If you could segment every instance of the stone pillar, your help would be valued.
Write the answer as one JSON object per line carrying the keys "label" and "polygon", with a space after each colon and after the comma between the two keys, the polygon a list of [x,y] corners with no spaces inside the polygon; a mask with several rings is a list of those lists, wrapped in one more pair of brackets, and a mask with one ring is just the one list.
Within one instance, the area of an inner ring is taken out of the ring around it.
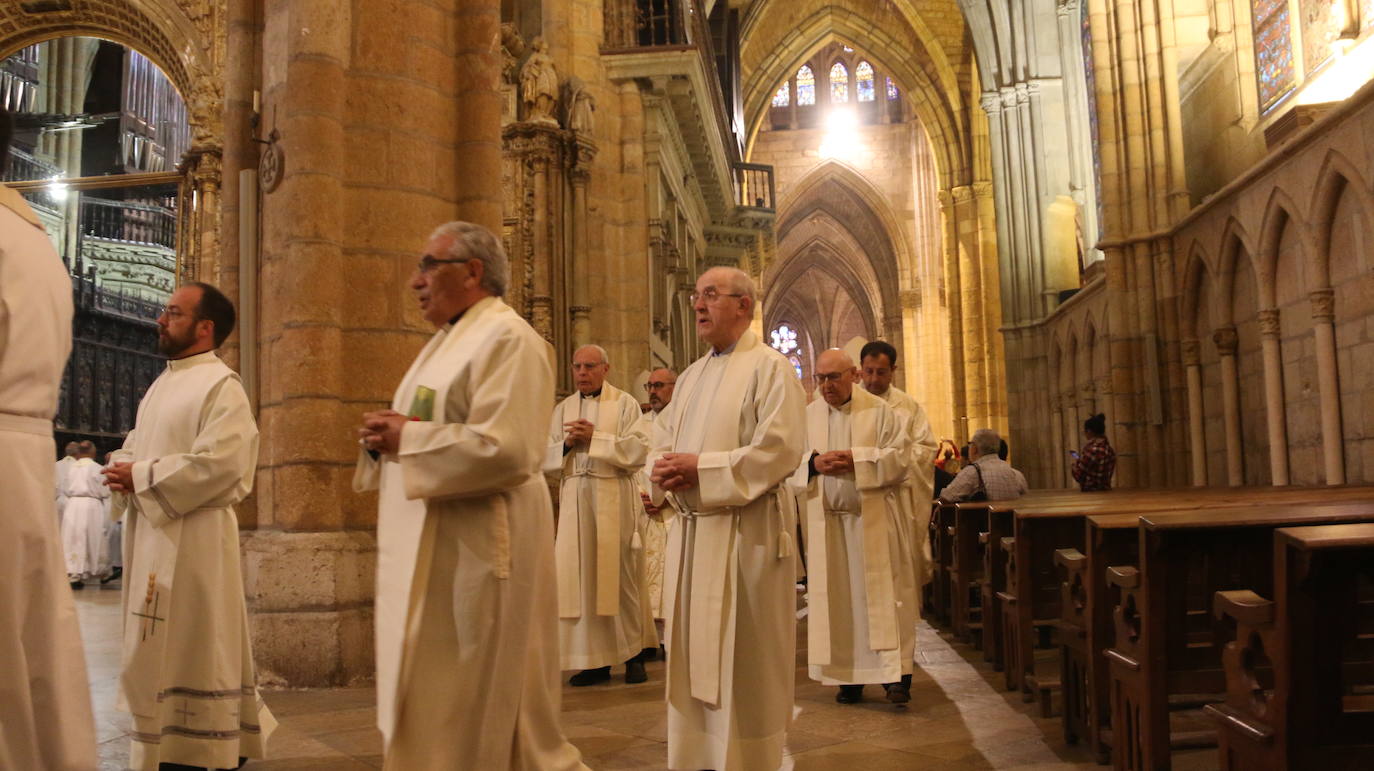
{"label": "stone pillar", "polygon": [[1062,401],[1056,392],[1049,393],[1052,431],[1051,451],[1054,459],[1051,465],[1051,470],[1053,477],[1051,487],[1060,487],[1066,484],[1068,476],[1066,469],[1068,446],[1067,438],[1062,430],[1063,422]]}
{"label": "stone pillar", "polygon": [[1345,480],[1339,387],[1334,326],[1334,294],[1331,288],[1323,288],[1310,294],[1317,364],[1317,378],[1319,385],[1324,466],[1326,483],[1330,485],[1344,484]]}
{"label": "stone pillar", "polygon": [[[424,72],[425,77],[454,83],[452,102],[459,106],[461,118],[450,123],[455,159],[453,172],[456,182],[456,217],[483,225],[499,236],[502,231],[503,203],[501,194],[502,156],[500,124],[502,107],[500,84],[502,61],[500,46],[500,0],[447,0],[452,6],[452,27],[454,53],[450,72]],[[396,22],[415,24],[415,20],[397,14]]]}
{"label": "stone pillar", "polygon": [[1223,401],[1223,413],[1225,432],[1225,444],[1227,452],[1227,483],[1232,486],[1243,485],[1243,451],[1241,441],[1238,373],[1236,357],[1238,338],[1235,326],[1227,326],[1217,329],[1213,337],[1220,359],[1221,381]]}
{"label": "stone pillar", "polygon": [[571,181],[573,205],[571,226],[573,255],[571,261],[574,267],[571,278],[572,286],[572,299],[570,310],[574,349],[593,342],[591,334],[591,301],[588,285],[591,262],[587,242],[587,233],[589,226],[587,199],[587,185],[591,174],[590,165],[596,154],[596,146],[585,138],[579,137],[575,144],[575,162],[569,173]]}
{"label": "stone pillar", "polygon": [[1186,376],[1191,464],[1191,481],[1194,486],[1206,486],[1207,480],[1206,444],[1204,430],[1204,413],[1200,359],[1199,341],[1195,339],[1182,340],[1182,356],[1186,371]]}
{"label": "stone pillar", "polygon": [[1265,309],[1258,312],[1258,320],[1261,337],[1266,405],[1266,411],[1272,484],[1276,486],[1289,485],[1289,467],[1287,449],[1285,412],[1280,343],[1280,319],[1278,309]]}

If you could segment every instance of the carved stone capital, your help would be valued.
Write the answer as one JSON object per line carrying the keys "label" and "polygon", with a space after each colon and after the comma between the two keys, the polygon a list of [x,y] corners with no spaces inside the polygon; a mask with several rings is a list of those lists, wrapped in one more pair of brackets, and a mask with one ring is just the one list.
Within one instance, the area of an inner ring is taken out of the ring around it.
{"label": "carved stone capital", "polygon": [[1196,366],[1200,365],[1200,341],[1195,339],[1184,339],[1180,344],[1182,360],[1185,366]]}
{"label": "carved stone capital", "polygon": [[573,305],[569,307],[570,314],[573,319],[587,318],[590,316],[591,306]]}
{"label": "carved stone capital", "polygon": [[1313,320],[1330,324],[1334,319],[1334,290],[1326,288],[1310,292],[1311,312]]}
{"label": "carved stone capital", "polygon": [[1213,341],[1219,354],[1223,356],[1235,356],[1238,345],[1238,337],[1236,328],[1233,326],[1226,326],[1218,329],[1214,332]]}
{"label": "carved stone capital", "polygon": [[988,199],[993,197],[993,188],[991,182],[984,181],[982,182],[976,182],[971,185],[972,191],[975,198]]}
{"label": "carved stone capital", "polygon": [[1091,400],[1096,394],[1096,383],[1090,380],[1083,383],[1080,387],[1080,395],[1085,400]]}
{"label": "carved stone capital", "polygon": [[937,198],[939,206],[942,211],[946,211],[952,207],[954,203],[954,193],[950,190],[942,189],[937,191]]}
{"label": "carved stone capital", "polygon": [[972,200],[974,195],[974,191],[972,187],[967,185],[960,185],[952,188],[953,201],[957,204],[966,203]]}
{"label": "carved stone capital", "polygon": [[1264,309],[1259,311],[1257,315],[1260,334],[1266,338],[1278,338],[1280,334],[1280,322],[1279,311],[1276,309]]}
{"label": "carved stone capital", "polygon": [[1000,113],[1002,106],[1001,95],[995,91],[989,91],[981,94],[980,99],[980,103],[983,109],[990,115],[994,115]]}

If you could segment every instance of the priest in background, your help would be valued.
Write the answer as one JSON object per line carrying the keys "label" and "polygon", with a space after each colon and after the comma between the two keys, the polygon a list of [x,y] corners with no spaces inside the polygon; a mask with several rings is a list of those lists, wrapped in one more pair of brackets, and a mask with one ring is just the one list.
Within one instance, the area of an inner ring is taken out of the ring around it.
{"label": "priest in background", "polygon": [[[73,312],[71,279],[36,214],[18,192],[0,184],[0,464],[7,470],[0,502],[0,540],[7,548],[0,566],[0,769],[43,769],[47,771],[91,771],[97,767],[95,735],[85,660],[72,595],[67,585],[57,520],[54,516],[55,473],[53,427],[62,375],[70,351]],[[0,108],[0,175],[6,168],[12,124],[8,112]]]}
{"label": "priest in background", "polygon": [[64,492],[66,473],[77,461],[79,453],[79,442],[70,440],[65,446],[63,457],[56,462],[54,482],[58,521],[60,529],[66,504],[66,498]]}
{"label": "priest in background", "polygon": [[821,398],[807,405],[810,457],[797,472],[806,479],[807,495],[802,509],[809,522],[807,550],[809,606],[808,653],[810,677],[826,685],[838,685],[837,702],[847,704],[860,702],[864,684],[883,684],[890,703],[908,703],[915,645],[918,596],[911,538],[902,486],[908,472],[908,439],[905,420],[880,398],[855,387],[858,371],[845,351],[833,349],[822,352],[815,365]]}
{"label": "priest in background", "polygon": [[480,225],[452,221],[434,230],[409,281],[423,315],[437,330],[400,381],[390,409],[365,414],[359,434],[361,449],[354,481],[355,490],[379,489],[376,630],[378,719],[385,746],[385,768],[395,771],[560,771],[583,768],[578,751],[562,735],[558,721],[560,697],[553,515],[547,486],[540,469],[554,389],[549,344],[502,300],[509,278],[508,260],[496,236]]}
{"label": "priest in background", "polygon": [[[663,589],[665,554],[668,530],[671,526],[674,516],[670,505],[656,506],[649,495],[652,485],[646,472],[642,471],[637,476],[644,513],[644,572],[642,581],[645,610],[644,658],[651,659],[657,654],[664,638]],[[672,400],[678,374],[670,368],[662,367],[651,371],[645,384],[649,409],[642,414],[643,430],[646,436],[651,436],[654,422]]]}
{"label": "priest in background", "polygon": [[909,439],[909,471],[904,487],[905,504],[909,511],[911,538],[914,548],[914,564],[918,587],[929,582],[933,574],[928,531],[934,487],[934,460],[938,447],[923,406],[911,396],[892,384],[898,357],[895,348],[885,341],[873,341],[863,346],[860,353],[861,376],[866,391],[883,399],[904,419]]}
{"label": "priest in background", "polygon": [[593,344],[575,350],[571,367],[575,390],[553,410],[543,472],[560,485],[559,514],[555,550],[558,583],[559,638],[562,670],[581,669],[569,681],[574,687],[609,682],[611,666],[625,662],[627,683],[643,683],[647,678],[641,654],[644,647],[643,578],[643,516],[634,475],[642,469],[647,453],[647,438],[637,399],[605,382],[610,366],[605,350]]}
{"label": "priest in background", "polygon": [[758,295],[749,276],[735,268],[716,267],[700,275],[692,299],[698,334],[712,349],[681,374],[674,399],[654,423],[650,462],[654,504],[670,499],[680,519],[670,533],[665,577],[668,663],[668,768],[765,771],[778,768],[793,709],[796,621],[794,515],[779,502],[780,484],[796,470],[805,449],[805,395],[789,362],[749,330]]}
{"label": "priest in background", "polygon": [[105,540],[105,524],[108,519],[106,505],[111,497],[110,490],[104,482],[103,469],[95,460],[96,450],[94,443],[88,440],[79,443],[76,461],[68,467],[62,482],[62,494],[66,501],[61,529],[68,579],[73,589],[83,589],[85,579],[99,577],[107,568],[101,564]]}
{"label": "priest in background", "polygon": [[103,473],[116,496],[111,516],[125,516],[124,560],[128,578],[123,584],[123,658],[119,706],[133,715],[129,766],[137,771],[157,771],[160,767],[234,769],[246,758],[261,758],[276,723],[257,692],[240,561],[238,521],[233,507],[252,491],[258,451],[258,433],[251,406],[238,375],[214,354],[234,328],[234,305],[216,287],[199,282],[183,285],[172,294],[159,318],[159,348],[169,362],[139,403],[135,425]]}

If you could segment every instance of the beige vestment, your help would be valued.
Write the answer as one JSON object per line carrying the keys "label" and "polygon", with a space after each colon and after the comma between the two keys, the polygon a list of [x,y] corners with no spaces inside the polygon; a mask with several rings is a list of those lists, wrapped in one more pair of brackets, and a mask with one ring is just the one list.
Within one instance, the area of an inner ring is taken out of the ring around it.
{"label": "beige vestment", "polygon": [[81,458],[71,465],[64,476],[61,488],[66,501],[61,529],[66,568],[69,577],[89,577],[99,574],[105,533],[104,526],[108,519],[105,505],[112,495],[104,480],[100,465],[90,458]]}
{"label": "beige vestment", "polygon": [[[663,621],[663,578],[668,531],[674,519],[671,506],[664,506],[660,513],[661,519],[653,519],[643,512],[644,570],[642,581],[646,620],[644,647],[656,647],[660,643],[653,621]],[[641,416],[642,430],[646,436],[651,436],[652,428],[658,413],[651,410]],[[645,471],[637,475],[638,486],[646,494],[650,493],[652,486]]]}
{"label": "beige vestment", "polygon": [[[667,452],[698,454],[699,484],[671,495],[679,518],[670,531],[665,578],[668,664],[668,768],[764,771],[778,767],[793,708],[796,605],[793,539],[794,517],[779,504],[779,484],[797,468],[805,447],[805,396],[788,361],[747,330],[734,347],[719,354],[707,353],[680,376],[673,400],[655,422],[649,466]],[[655,485],[652,498],[663,501],[666,493]]]}
{"label": "beige vestment", "polygon": [[93,771],[97,761],[89,685],[71,590],[67,583],[54,506],[55,451],[52,420],[57,408],[60,381],[71,346],[72,282],[36,216],[18,193],[0,184],[0,466],[7,470],[0,499],[0,540],[8,546],[0,568],[0,768],[54,771]]}
{"label": "beige vestment", "polygon": [[[845,449],[853,453],[854,471],[836,475],[814,475],[808,482],[804,510],[809,521],[807,549],[809,573],[808,657],[810,677],[827,685],[890,683],[911,672],[914,648],[917,594],[909,526],[902,485],[907,473],[908,448],[905,421],[880,399],[856,387],[849,402],[836,409],[819,398],[808,405],[808,436],[813,454]],[[809,463],[803,463],[797,474],[806,476]]]}
{"label": "beige vestment", "polygon": [[[640,523],[645,519],[634,476],[642,469],[647,452],[647,439],[636,399],[606,383],[597,398],[586,398],[575,392],[560,403],[552,415],[543,471],[560,484],[559,517],[555,546],[559,599],[559,635],[562,670],[587,669],[619,664],[642,651],[644,618],[642,601],[643,545]],[[582,418],[594,424],[593,438],[565,451],[566,423]]]}
{"label": "beige vestment", "polygon": [[395,393],[392,408],[416,418],[403,426],[398,455],[360,455],[353,485],[360,490],[379,489],[376,631],[378,720],[386,746],[385,768],[400,771],[496,770],[553,771],[583,768],[578,751],[563,737],[558,722],[560,695],[552,506],[540,468],[554,388],[548,344],[499,298],[484,298],[466,310],[457,322],[438,331],[415,359]]}
{"label": "beige vestment", "polygon": [[238,524],[233,507],[252,491],[259,439],[250,404],[238,376],[211,351],[169,361],[138,406],[135,426],[112,460],[132,463],[133,494],[117,494],[110,516],[125,516],[123,599],[123,653],[119,707],[134,716],[130,766],[139,771],[156,771],[160,762],[215,768],[235,768],[240,757],[263,758],[267,741],[276,723],[257,691],[241,569]]}
{"label": "beige vestment", "polygon": [[896,411],[905,418],[910,450],[909,471],[904,487],[905,504],[910,512],[911,539],[914,545],[915,558],[914,565],[919,586],[929,582],[933,574],[928,529],[930,519],[934,480],[934,460],[938,446],[923,407],[910,395],[893,385],[881,397]]}

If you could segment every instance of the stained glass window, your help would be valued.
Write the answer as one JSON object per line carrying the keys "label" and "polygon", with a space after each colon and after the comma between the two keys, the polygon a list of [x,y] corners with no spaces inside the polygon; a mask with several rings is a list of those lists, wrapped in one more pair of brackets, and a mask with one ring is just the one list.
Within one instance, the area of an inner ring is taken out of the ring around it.
{"label": "stained glass window", "polygon": [[772,103],[772,107],[787,107],[790,103],[790,99],[789,84],[785,81],[780,87],[773,98]]}
{"label": "stained glass window", "polygon": [[855,69],[857,101],[862,102],[873,102],[875,97],[874,80],[875,78],[872,66],[866,61],[861,61]]}
{"label": "stained glass window", "polygon": [[815,80],[813,72],[808,65],[803,65],[798,71],[796,76],[797,100],[797,105],[815,105]]}
{"label": "stained glass window", "polygon": [[1327,60],[1332,54],[1332,45],[1340,36],[1346,21],[1345,0],[1338,0],[1340,7],[1331,0],[1301,0],[1300,7],[1305,72],[1309,75]]}
{"label": "stained glass window", "polygon": [[1254,26],[1254,41],[1256,61],[1256,73],[1261,109],[1266,111],[1293,89],[1296,79],[1288,4],[1287,0],[1252,0],[1252,18]]}
{"label": "stained glass window", "polygon": [[843,63],[836,61],[830,71],[831,99],[832,103],[844,103],[849,101],[848,72]]}
{"label": "stained glass window", "polygon": [[797,332],[785,323],[780,325],[770,333],[771,343],[771,347],[784,354],[788,354],[796,350],[799,345],[797,341]]}
{"label": "stained glass window", "polygon": [[892,79],[890,77],[886,78],[886,86],[887,100],[892,101],[898,99],[899,94],[898,89]]}
{"label": "stained glass window", "polygon": [[1097,213],[1098,237],[1102,238],[1105,233],[1105,220],[1103,216],[1103,207],[1101,173],[1101,158],[1099,142],[1099,125],[1095,89],[1095,72],[1092,51],[1092,40],[1088,2],[1080,2],[1080,13],[1081,50],[1085,77],[1085,86],[1088,118],[1096,196],[1095,205]]}
{"label": "stained glass window", "polygon": [[789,361],[793,368],[797,378],[800,379],[803,377],[803,371],[800,359],[796,356],[790,356]]}

